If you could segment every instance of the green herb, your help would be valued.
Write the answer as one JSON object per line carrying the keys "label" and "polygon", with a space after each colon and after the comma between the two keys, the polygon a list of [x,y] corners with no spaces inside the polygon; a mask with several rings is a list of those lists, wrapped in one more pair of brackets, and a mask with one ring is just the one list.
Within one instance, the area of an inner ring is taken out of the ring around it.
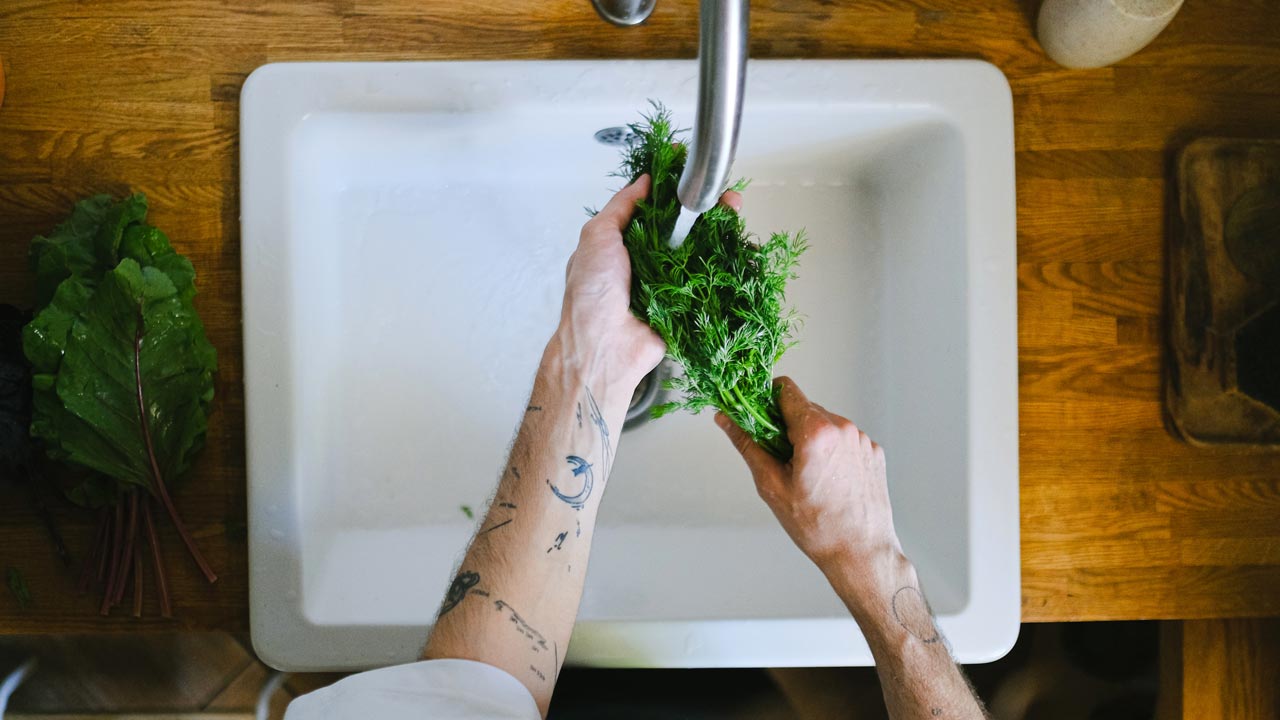
{"label": "green herb", "polygon": [[461,512],[470,520],[474,520],[474,513],[472,508],[468,505],[461,505],[460,508]]}
{"label": "green herb", "polygon": [[669,381],[669,388],[682,391],[683,399],[655,408],[655,417],[680,407],[695,412],[711,406],[723,412],[774,455],[786,461],[792,454],[772,381],[773,367],[788,347],[797,324],[795,313],[783,307],[785,287],[806,244],[802,233],[776,233],[758,246],[747,232],[741,215],[721,204],[701,215],[680,247],[672,249],[668,241],[681,210],[676,188],[687,157],[687,147],[679,143],[668,112],[656,103],[654,113],[631,127],[638,140],[625,153],[620,175],[632,181],[647,172],[652,182],[649,197],[639,203],[623,235],[632,267],[632,309],[666,341],[668,357],[684,366],[683,376]]}
{"label": "green herb", "polygon": [[20,608],[25,609],[29,607],[32,601],[29,589],[24,576],[21,571],[14,567],[8,567],[6,571],[6,581],[9,591],[15,598],[19,604]]}
{"label": "green herb", "polygon": [[155,565],[162,615],[170,612],[151,507],[161,505],[209,583],[217,580],[177,513],[167,488],[189,469],[194,455],[204,444],[217,358],[193,305],[195,271],[188,260],[174,251],[164,233],[146,223],[146,198],[139,193],[117,202],[104,195],[78,202],[70,218],[49,235],[33,239],[30,256],[37,294],[36,315],[23,331],[23,349],[32,366],[33,408],[31,431],[52,458],[88,471],[87,477],[65,492],[72,501],[100,510],[98,541],[85,559],[82,587],[86,586],[95,565],[104,588],[102,613],[121,601],[128,576],[134,572],[134,614],[141,613],[141,535],[145,534]]}

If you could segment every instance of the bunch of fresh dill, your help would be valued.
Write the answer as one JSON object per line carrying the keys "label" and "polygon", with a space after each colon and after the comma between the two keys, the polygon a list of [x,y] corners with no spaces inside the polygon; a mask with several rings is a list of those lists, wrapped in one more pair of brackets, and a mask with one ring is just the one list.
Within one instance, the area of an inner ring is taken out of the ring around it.
{"label": "bunch of fresh dill", "polygon": [[783,307],[785,286],[806,246],[803,234],[774,233],[767,241],[757,245],[745,229],[743,218],[734,210],[720,203],[699,217],[681,246],[672,249],[668,242],[681,209],[676,188],[687,157],[687,147],[679,142],[668,111],[656,103],[652,114],[630,127],[637,138],[625,153],[619,175],[633,181],[646,172],[652,177],[649,197],[639,203],[623,235],[632,267],[631,303],[633,312],[647,321],[666,343],[668,357],[683,366],[683,375],[669,380],[669,389],[681,391],[683,399],[654,408],[655,417],[682,407],[695,413],[710,406],[719,409],[775,456],[788,461],[792,454],[772,380],[773,368],[791,342],[798,321],[794,312]]}

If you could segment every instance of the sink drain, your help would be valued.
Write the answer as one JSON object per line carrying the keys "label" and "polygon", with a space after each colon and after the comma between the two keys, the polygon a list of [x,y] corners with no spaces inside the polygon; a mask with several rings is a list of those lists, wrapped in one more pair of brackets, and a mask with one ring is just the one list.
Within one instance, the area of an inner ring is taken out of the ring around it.
{"label": "sink drain", "polygon": [[634,392],[624,420],[623,431],[629,430],[642,425],[652,419],[651,409],[665,400],[666,391],[663,386],[666,380],[672,376],[672,364],[665,358],[658,366],[644,377]]}
{"label": "sink drain", "polygon": [[636,134],[627,126],[617,126],[602,129],[596,132],[594,135],[596,141],[602,144],[612,146],[630,146],[636,141]]}

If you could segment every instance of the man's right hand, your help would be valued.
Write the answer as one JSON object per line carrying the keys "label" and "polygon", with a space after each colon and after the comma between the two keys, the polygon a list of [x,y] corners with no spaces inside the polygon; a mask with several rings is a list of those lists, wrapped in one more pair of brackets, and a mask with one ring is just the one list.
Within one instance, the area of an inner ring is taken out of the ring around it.
{"label": "man's right hand", "polygon": [[716,415],[716,423],[724,430],[752,472],[759,495],[765,501],[797,546],[827,574],[853,575],[861,581],[856,584],[870,591],[879,590],[904,560],[894,527],[886,479],[884,450],[846,418],[833,414],[809,400],[790,378],[783,377],[774,381],[780,387],[780,408],[795,452],[791,461],[784,464],[762,448],[723,414]]}
{"label": "man's right hand", "polygon": [[946,718],[977,720],[986,717],[980,701],[951,657],[928,607],[913,566],[903,554],[895,531],[888,495],[884,451],[853,423],[809,401],[793,381],[784,377],[775,381],[780,387],[780,409],[795,451],[791,461],[782,464],[721,413],[715,419],[745,459],[754,476],[756,488],[795,543],[817,564],[855,617],[875,657],[889,716],[895,720]]}

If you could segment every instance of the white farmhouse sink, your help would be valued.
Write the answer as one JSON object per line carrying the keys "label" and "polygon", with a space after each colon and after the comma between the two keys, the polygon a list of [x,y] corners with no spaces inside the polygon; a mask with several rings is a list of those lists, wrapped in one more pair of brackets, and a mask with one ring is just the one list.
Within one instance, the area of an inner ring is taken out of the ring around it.
{"label": "white farmhouse sink", "polygon": [[[278,63],[253,72],[242,91],[242,228],[253,642],[266,662],[289,671],[358,668],[414,660],[473,525],[459,506],[482,509],[499,473],[542,349],[557,320],[564,266],[589,206],[600,206],[617,186],[618,149],[597,142],[596,131],[633,122],[656,98],[688,126],[696,91],[694,62]],[[753,232],[806,228],[812,243],[788,298],[808,319],[780,368],[825,406],[852,418],[885,446],[897,527],[956,656],[967,663],[994,660],[1012,647],[1020,622],[1013,135],[1010,93],[999,70],[971,61],[758,61],[751,63],[735,174],[752,178],[744,211]],[[869,647],[820,573],[791,544],[756,495],[747,470],[705,413],[662,418],[623,434],[603,510],[569,661],[599,666],[762,666],[871,664]]]}

